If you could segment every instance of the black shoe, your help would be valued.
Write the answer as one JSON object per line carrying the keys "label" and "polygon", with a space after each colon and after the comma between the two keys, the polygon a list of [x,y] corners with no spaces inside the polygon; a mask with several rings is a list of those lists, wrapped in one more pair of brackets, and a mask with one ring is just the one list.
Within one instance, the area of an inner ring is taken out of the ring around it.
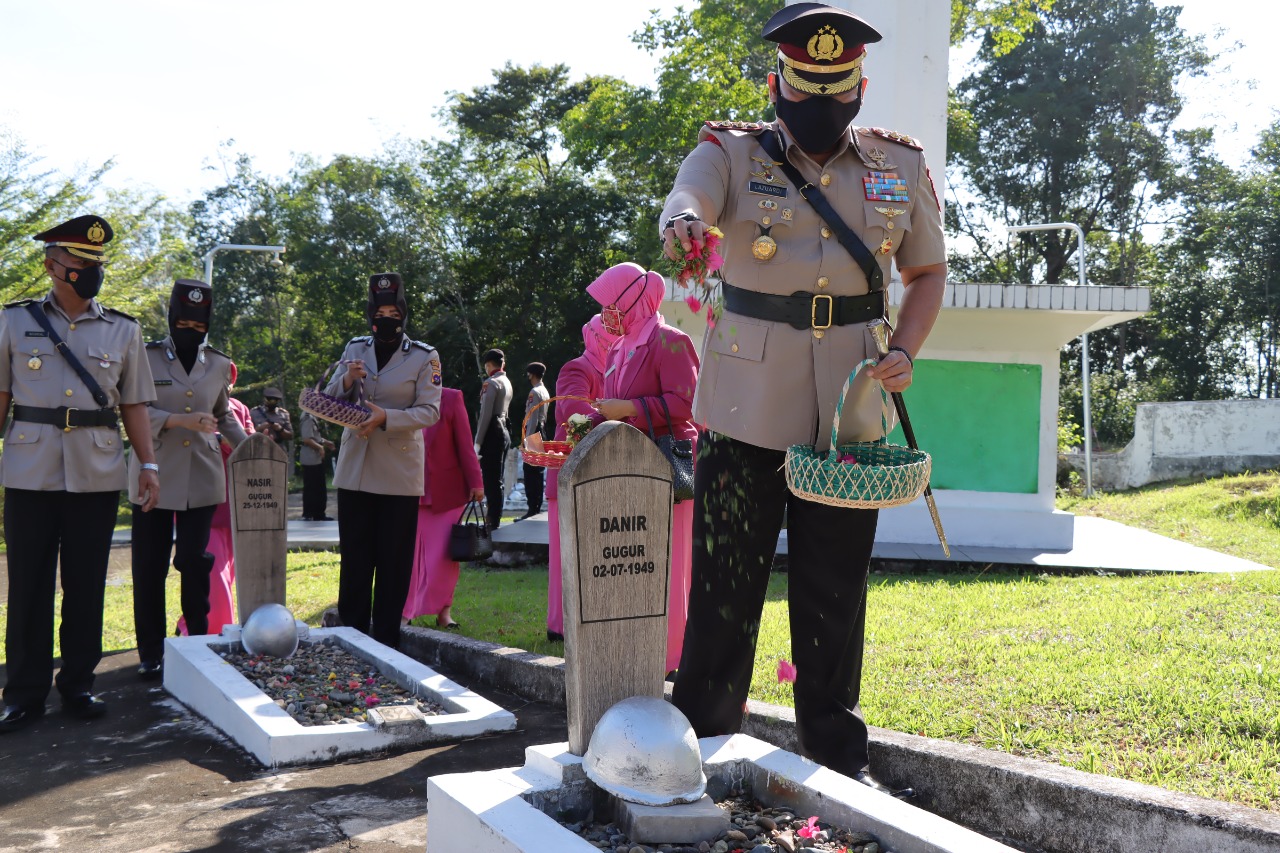
{"label": "black shoe", "polygon": [[44,715],[45,711],[43,704],[28,706],[5,706],[0,715],[0,734],[12,732],[25,728]]}
{"label": "black shoe", "polygon": [[330,521],[335,521],[334,517],[323,515],[325,516],[316,517],[310,520],[321,522]]}
{"label": "black shoe", "polygon": [[159,680],[163,674],[163,665],[162,660],[142,660],[137,670],[137,674],[142,680],[149,681]]}
{"label": "black shoe", "polygon": [[854,780],[872,789],[899,799],[908,799],[915,796],[914,789],[909,787],[898,789],[894,789],[877,780],[869,771],[863,770],[851,776]]}
{"label": "black shoe", "polygon": [[316,520],[312,517],[308,516],[301,516],[299,520],[306,522],[310,522]]}
{"label": "black shoe", "polygon": [[546,634],[548,641],[555,642],[564,642],[564,635],[561,633],[548,630]]}
{"label": "black shoe", "polygon": [[103,716],[107,710],[107,703],[101,699],[88,692],[62,696],[62,705],[64,712],[71,716],[81,719],[93,719]]}

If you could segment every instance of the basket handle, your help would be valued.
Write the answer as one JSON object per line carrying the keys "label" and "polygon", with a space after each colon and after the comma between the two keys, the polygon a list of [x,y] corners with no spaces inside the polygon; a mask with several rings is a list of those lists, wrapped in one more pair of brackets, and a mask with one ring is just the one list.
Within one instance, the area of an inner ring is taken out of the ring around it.
{"label": "basket handle", "polygon": [[536,405],[528,410],[525,415],[521,425],[521,439],[520,446],[524,447],[525,440],[527,437],[526,429],[530,416],[538,409],[552,402],[562,400],[575,400],[590,403],[592,402],[591,398],[582,396],[572,395],[565,395],[561,396],[552,396]]}
{"label": "basket handle", "polygon": [[[317,383],[314,389],[317,393],[321,393],[327,382],[331,374],[338,366],[359,363],[364,363],[359,359],[341,359],[331,364]],[[357,379],[358,405],[363,406],[365,401],[363,390],[363,379]]]}
{"label": "basket handle", "polygon": [[[843,385],[835,410],[833,420],[829,453],[829,461],[838,461],[838,436],[842,413],[847,394],[856,378],[864,367],[877,365],[877,360],[868,358],[860,362],[853,370]],[[886,442],[888,433],[889,413],[889,399],[882,383],[876,381],[882,400],[881,411],[882,437],[877,441],[882,444]]]}

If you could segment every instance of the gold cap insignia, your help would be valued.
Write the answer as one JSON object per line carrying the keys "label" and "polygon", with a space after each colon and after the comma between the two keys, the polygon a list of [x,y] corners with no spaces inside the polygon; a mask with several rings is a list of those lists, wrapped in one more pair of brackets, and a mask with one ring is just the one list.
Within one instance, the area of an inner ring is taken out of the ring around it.
{"label": "gold cap insignia", "polygon": [[86,231],[86,237],[90,242],[101,243],[105,237],[105,232],[100,223],[96,222]]}
{"label": "gold cap insignia", "polygon": [[828,25],[821,28],[807,43],[807,52],[812,59],[823,61],[832,61],[839,57],[844,51],[844,45],[843,41],[832,26]]}

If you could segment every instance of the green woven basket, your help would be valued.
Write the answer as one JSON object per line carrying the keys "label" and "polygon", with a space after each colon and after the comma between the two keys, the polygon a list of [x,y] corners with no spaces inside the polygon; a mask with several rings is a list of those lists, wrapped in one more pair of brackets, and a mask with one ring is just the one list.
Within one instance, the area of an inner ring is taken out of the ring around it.
{"label": "green woven basket", "polygon": [[[791,492],[804,499],[824,504],[853,508],[885,508],[910,503],[924,491],[931,473],[931,458],[928,453],[906,447],[888,444],[885,437],[873,442],[862,442],[837,446],[841,415],[847,394],[859,372],[866,366],[877,364],[874,359],[865,359],[853,370],[842,388],[833,419],[830,451],[818,453],[812,445],[793,445],[787,449],[785,464],[787,482]],[[881,384],[882,412],[882,433],[888,433],[888,396]],[[854,456],[858,463],[840,462],[844,456]]]}

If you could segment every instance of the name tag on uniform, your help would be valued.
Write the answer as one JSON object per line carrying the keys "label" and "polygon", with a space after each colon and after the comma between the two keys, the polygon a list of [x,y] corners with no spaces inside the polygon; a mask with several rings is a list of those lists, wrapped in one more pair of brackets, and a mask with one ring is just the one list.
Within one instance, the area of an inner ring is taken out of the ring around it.
{"label": "name tag on uniform", "polygon": [[28,330],[23,334],[27,337],[33,337],[44,338],[48,336],[48,333],[44,331],[34,330]]}
{"label": "name tag on uniform", "polygon": [[751,180],[748,184],[748,190],[750,193],[777,197],[782,198],[786,198],[788,194],[787,187],[774,185],[761,181]]}
{"label": "name tag on uniform", "polygon": [[170,386],[174,383],[172,379],[162,380],[158,379],[153,381],[156,386]]}

